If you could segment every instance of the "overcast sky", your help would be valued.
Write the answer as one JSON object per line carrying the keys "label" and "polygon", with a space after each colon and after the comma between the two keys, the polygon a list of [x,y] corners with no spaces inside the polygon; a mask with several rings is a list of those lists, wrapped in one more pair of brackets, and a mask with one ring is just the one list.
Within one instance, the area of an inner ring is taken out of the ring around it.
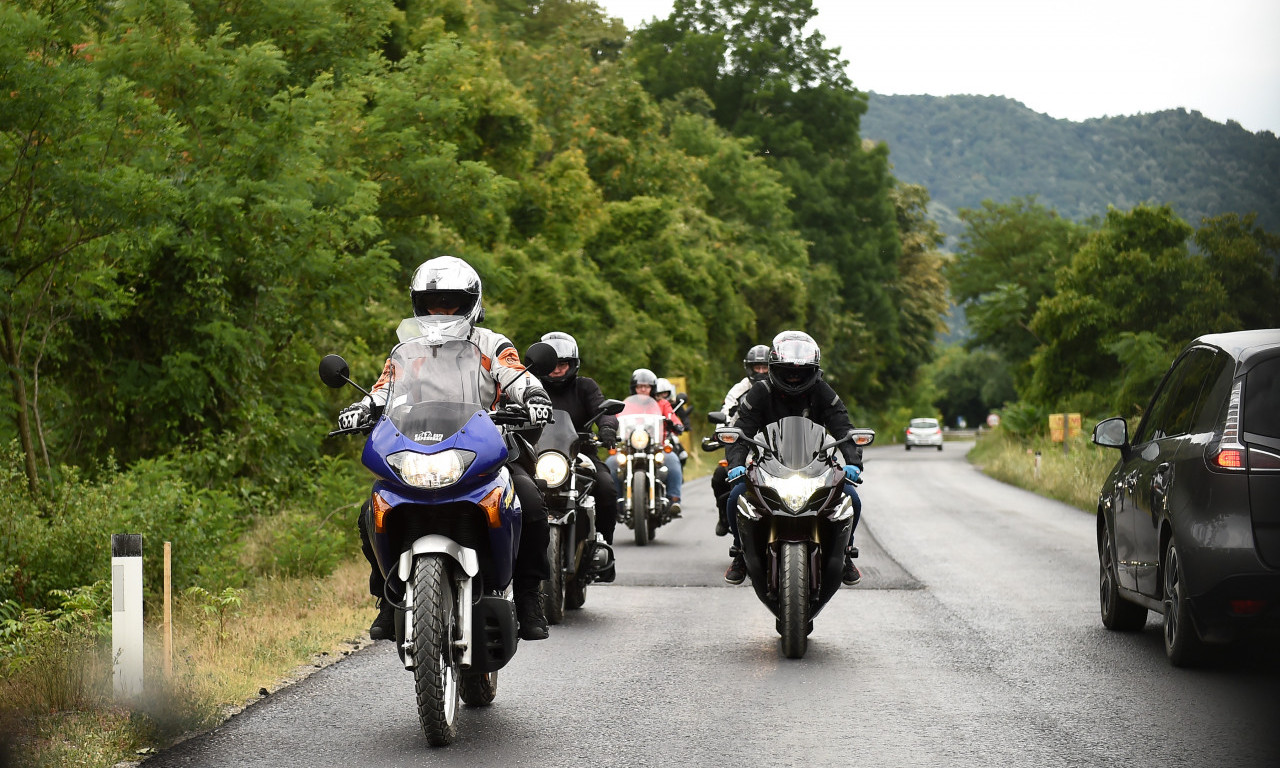
{"label": "overcast sky", "polygon": [[[1076,0],[1067,3],[1042,0],[813,0],[818,12],[816,23],[828,47],[841,47],[853,85],[861,90],[887,94],[966,94],[1006,96],[1053,117],[1078,121],[1094,117],[1137,114],[1182,107],[1219,122],[1236,121],[1249,131],[1268,130],[1280,136],[1280,0]],[[610,15],[622,18],[631,28],[670,11],[672,0],[596,0]]]}

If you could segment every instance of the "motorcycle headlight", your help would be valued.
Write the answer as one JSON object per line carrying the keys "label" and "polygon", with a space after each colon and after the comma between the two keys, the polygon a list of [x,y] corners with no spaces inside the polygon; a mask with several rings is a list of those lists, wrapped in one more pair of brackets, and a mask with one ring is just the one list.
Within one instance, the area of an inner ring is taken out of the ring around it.
{"label": "motorcycle headlight", "polygon": [[642,429],[636,429],[630,434],[629,441],[631,447],[637,450],[644,450],[649,445],[650,439],[648,432]]}
{"label": "motorcycle headlight", "polygon": [[568,462],[564,456],[553,451],[548,451],[538,457],[535,474],[537,478],[545,481],[549,488],[555,488],[563,484],[568,477],[569,467]]}
{"label": "motorcycle headlight", "polygon": [[459,480],[475,458],[475,452],[456,449],[433,454],[424,454],[411,451],[403,451],[394,453],[387,457],[388,462],[404,482],[415,487],[427,489],[436,489],[451,485]]}
{"label": "motorcycle headlight", "polygon": [[805,477],[797,474],[786,478],[780,478],[764,475],[765,484],[776,492],[787,507],[793,511],[801,511],[815,492],[824,486],[824,477]]}

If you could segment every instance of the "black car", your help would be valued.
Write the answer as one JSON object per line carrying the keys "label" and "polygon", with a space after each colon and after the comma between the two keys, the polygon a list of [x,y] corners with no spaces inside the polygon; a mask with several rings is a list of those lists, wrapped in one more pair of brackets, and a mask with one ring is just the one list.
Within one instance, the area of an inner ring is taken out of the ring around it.
{"label": "black car", "polygon": [[1204,657],[1207,644],[1226,643],[1253,631],[1270,634],[1280,626],[1280,328],[1208,335],[1196,339],[1180,354],[1162,380],[1131,438],[1124,418],[1111,418],[1098,423],[1092,436],[1095,444],[1119,448],[1120,458],[1101,489],[1098,508],[1098,538],[1101,614],[1106,628],[1133,632],[1144,627],[1148,609],[1163,613],[1165,650],[1174,666],[1192,665]]}

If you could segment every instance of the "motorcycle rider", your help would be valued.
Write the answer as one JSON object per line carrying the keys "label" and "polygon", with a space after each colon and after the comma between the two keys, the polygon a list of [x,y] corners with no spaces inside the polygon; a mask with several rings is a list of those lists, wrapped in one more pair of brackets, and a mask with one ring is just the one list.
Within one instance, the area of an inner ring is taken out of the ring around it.
{"label": "motorcycle rider", "polygon": [[[755,382],[768,379],[768,358],[770,349],[768,345],[758,344],[750,348],[743,359],[743,365],[747,375],[733,386],[726,395],[720,412],[729,417],[728,426],[734,425],[740,399],[749,391]],[[730,485],[727,479],[728,468],[727,464],[717,464],[711,480],[711,485],[718,509],[718,518],[715,530],[716,536],[726,536],[729,531],[728,517],[726,513],[726,501]]]}
{"label": "motorcycle rider", "polygon": [[[682,488],[682,467],[680,461],[663,462],[667,468],[666,489],[672,517],[679,517],[681,512],[680,499]],[[632,395],[654,396],[658,379],[651,370],[644,368],[634,370],[630,379],[630,391]],[[655,398],[668,428],[677,435],[684,431],[684,425],[676,415],[669,402]],[[614,472],[615,485],[620,498],[625,491],[621,486],[622,479],[617,476],[617,460],[612,454],[607,461],[610,470]],[[661,439],[666,442],[666,429]]]}
{"label": "motorcycle rider", "polygon": [[[666,402],[672,406],[672,410],[675,415],[674,420],[684,424],[688,422],[681,414],[677,405],[675,388],[671,381],[660,376],[654,389],[655,399]],[[668,435],[668,441],[672,446],[672,452],[679,460],[682,467],[687,461],[688,455],[677,435]],[[681,402],[678,406],[683,407],[685,403]]]}
{"label": "motorcycle rider", "polygon": [[[551,372],[539,378],[550,397],[553,408],[568,411],[575,429],[581,432],[588,420],[598,412],[605,399],[597,382],[591,378],[579,375],[580,361],[578,345],[572,336],[563,332],[550,332],[542,336],[541,341],[551,345],[557,352],[557,365]],[[593,452],[591,458],[596,470],[596,479],[592,494],[596,503],[596,528],[606,543],[612,545],[617,518],[617,496],[611,471]],[[606,449],[615,446],[617,439],[618,421],[615,415],[605,415],[596,420],[600,442]],[[615,572],[612,566],[600,577],[601,581],[610,582],[614,580]]]}
{"label": "motorcycle rider", "polygon": [[[527,407],[532,424],[545,426],[551,419],[551,401],[536,377],[526,371],[513,344],[505,336],[476,325],[484,319],[481,278],[469,264],[454,256],[440,256],[421,263],[412,276],[410,294],[414,317],[404,320],[396,331],[401,342],[418,336],[443,340],[466,339],[477,345],[488,364],[483,368],[495,393],[495,405],[501,396]],[[521,640],[540,640],[550,636],[544,612],[540,583],[551,575],[547,552],[551,531],[539,489],[527,469],[512,461],[507,467],[522,508],[522,526],[514,568],[513,587]],[[371,566],[370,591],[377,599],[379,612],[369,630],[371,639],[394,639],[394,609],[384,598],[385,581],[376,562],[368,530],[369,502],[366,498],[359,520],[362,549]],[[372,426],[384,409],[392,372],[390,359],[368,396],[342,410],[338,422],[343,429]]]}
{"label": "motorcycle rider", "polygon": [[[819,346],[808,334],[797,331],[785,331],[775,336],[769,352],[767,378],[754,384],[739,401],[735,426],[749,437],[753,437],[766,426],[788,416],[803,416],[823,425],[827,432],[837,439],[845,436],[853,429],[846,407],[834,390],[821,377]],[[745,462],[748,452],[748,443],[740,441],[726,446],[727,480],[731,485],[726,504],[734,545],[730,552],[732,560],[723,577],[731,584],[743,583],[746,573],[737,526],[736,504],[745,489]],[[842,583],[855,586],[862,576],[853,561],[857,551],[853,544],[853,535],[860,519],[861,502],[853,484],[862,473],[862,449],[850,441],[839,446],[844,462],[844,493],[850,497],[854,511],[851,535],[845,555]]]}

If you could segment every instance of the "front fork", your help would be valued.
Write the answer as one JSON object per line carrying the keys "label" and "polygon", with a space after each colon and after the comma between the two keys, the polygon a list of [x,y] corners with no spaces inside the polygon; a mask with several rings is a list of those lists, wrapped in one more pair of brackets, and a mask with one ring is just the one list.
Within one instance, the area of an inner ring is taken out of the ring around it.
{"label": "front fork", "polygon": [[398,576],[405,585],[405,593],[402,640],[400,650],[406,669],[413,669],[415,665],[412,652],[413,644],[413,619],[415,600],[412,575],[415,561],[421,555],[439,554],[453,561],[450,569],[456,591],[455,615],[457,619],[460,637],[454,641],[454,649],[461,652],[459,663],[463,670],[472,666],[473,637],[472,610],[474,599],[474,578],[479,572],[479,560],[476,551],[463,546],[444,536],[433,534],[415,540],[412,546],[402,553],[398,565]]}

